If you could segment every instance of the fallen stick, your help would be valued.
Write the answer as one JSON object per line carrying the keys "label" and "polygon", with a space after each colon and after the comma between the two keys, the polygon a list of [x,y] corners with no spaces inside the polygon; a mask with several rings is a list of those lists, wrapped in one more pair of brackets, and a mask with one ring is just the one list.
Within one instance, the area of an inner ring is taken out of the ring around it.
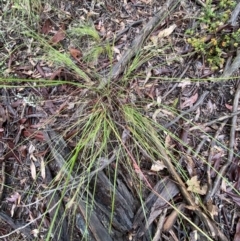
{"label": "fallen stick", "polygon": [[[230,164],[232,163],[233,157],[234,151],[233,153],[234,148],[235,136],[236,129],[237,115],[233,115],[232,120],[230,134],[229,148],[227,162],[223,165],[216,178],[213,185],[212,191],[209,193],[208,194],[205,199],[207,201],[213,197],[219,188],[220,184],[220,182],[224,176]],[[236,90],[234,99],[232,113],[236,112],[238,107],[238,103],[240,98],[240,84],[239,82],[238,86],[237,90]]]}

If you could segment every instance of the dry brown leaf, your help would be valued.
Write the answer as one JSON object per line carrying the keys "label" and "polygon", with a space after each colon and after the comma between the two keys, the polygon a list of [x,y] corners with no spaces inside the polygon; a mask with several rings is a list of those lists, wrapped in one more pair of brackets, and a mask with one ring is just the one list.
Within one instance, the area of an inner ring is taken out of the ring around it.
{"label": "dry brown leaf", "polygon": [[191,156],[187,155],[186,154],[187,169],[190,176],[191,177],[194,175],[195,171],[195,164]]}
{"label": "dry brown leaf", "polygon": [[6,200],[12,203],[19,204],[20,204],[21,199],[21,195],[17,192],[13,193],[10,197],[11,198],[6,198]]}
{"label": "dry brown leaf", "polygon": [[152,76],[152,72],[150,68],[147,70],[147,71],[145,80],[143,84],[144,87],[148,81],[151,77]]}
{"label": "dry brown leaf", "polygon": [[36,238],[37,238],[39,234],[39,230],[37,229],[33,229],[32,231],[31,229],[31,234]]}
{"label": "dry brown leaf", "polygon": [[142,0],[140,1],[146,4],[148,4],[152,2],[152,0]]}
{"label": "dry brown leaf", "polygon": [[153,120],[156,122],[157,122],[157,118],[160,117],[170,117],[168,116],[173,117],[175,117],[173,113],[167,110],[160,108],[161,109],[156,109],[152,116]]}
{"label": "dry brown leaf", "polygon": [[30,169],[31,171],[31,175],[34,180],[36,180],[36,168],[32,160],[31,159]]}
{"label": "dry brown leaf", "polygon": [[44,23],[42,28],[41,31],[42,34],[47,34],[51,31],[52,27],[52,23],[50,19],[47,19]]}
{"label": "dry brown leaf", "polygon": [[186,78],[182,80],[178,85],[179,88],[180,86],[182,90],[188,86],[192,85],[192,82],[188,79]]}
{"label": "dry brown leaf", "polygon": [[14,211],[16,207],[16,204],[13,204],[11,208],[10,214],[11,212],[11,217],[15,216],[14,215]]}
{"label": "dry brown leaf", "polygon": [[205,195],[207,191],[207,185],[205,185],[201,187],[200,185],[200,181],[198,181],[197,176],[193,176],[191,179],[186,182],[186,183],[188,186],[187,190],[191,192],[197,193],[201,195]]}
{"label": "dry brown leaf", "polygon": [[73,207],[71,206],[73,206],[75,202],[75,198],[74,197],[70,199],[71,200],[66,203],[66,208],[65,206],[66,210],[67,210],[71,208]]}
{"label": "dry brown leaf", "polygon": [[240,219],[239,219],[236,227],[236,231],[234,237],[234,241],[239,241],[240,239]]}
{"label": "dry brown leaf", "polygon": [[151,36],[150,39],[156,47],[157,43],[158,45],[158,37],[156,36]]}
{"label": "dry brown leaf", "polygon": [[213,205],[213,201],[211,200],[207,202],[207,209],[209,212],[213,220],[214,218],[214,216],[218,216],[218,211],[219,213],[218,207],[215,205]]}
{"label": "dry brown leaf", "polygon": [[197,101],[198,97],[198,93],[196,92],[194,95],[189,98],[186,99],[181,105],[181,109],[185,108],[186,107],[190,107]]}
{"label": "dry brown leaf", "polygon": [[172,143],[171,142],[171,138],[169,134],[168,134],[165,139],[165,147],[168,148],[170,147]]}
{"label": "dry brown leaf", "polygon": [[232,111],[232,106],[226,103],[225,106],[228,110]]}
{"label": "dry brown leaf", "polygon": [[164,232],[168,232],[173,226],[174,225],[179,214],[182,210],[184,208],[185,204],[181,203],[183,204],[181,204],[177,207],[177,211],[175,208],[167,218],[165,222],[164,221],[163,230]]}
{"label": "dry brown leaf", "polygon": [[220,189],[224,192],[226,192],[227,188],[226,182],[223,178],[221,184]]}
{"label": "dry brown leaf", "polygon": [[185,208],[187,208],[189,210],[194,211],[198,209],[198,207],[196,206],[186,205]]}
{"label": "dry brown leaf", "polygon": [[159,161],[156,161],[153,165],[152,163],[151,170],[151,171],[155,171],[155,172],[165,169],[163,168],[167,168],[166,167],[163,162],[158,160]]}
{"label": "dry brown leaf", "polygon": [[178,25],[174,24],[165,29],[159,32],[157,37],[160,38],[166,37],[170,35],[174,30],[177,26]]}
{"label": "dry brown leaf", "polygon": [[45,179],[46,177],[45,165],[43,157],[42,156],[40,157],[41,161],[40,165],[41,169],[40,168],[42,178]]}
{"label": "dry brown leaf", "polygon": [[59,29],[56,34],[52,37],[51,41],[53,44],[57,44],[58,43],[65,38],[65,31],[61,29]]}
{"label": "dry brown leaf", "polygon": [[73,48],[69,48],[69,51],[71,55],[75,60],[79,61],[79,60],[82,55],[81,51],[77,49]]}
{"label": "dry brown leaf", "polygon": [[89,18],[93,16],[98,16],[99,14],[99,13],[92,11],[91,11],[87,13],[87,18]]}
{"label": "dry brown leaf", "polygon": [[0,106],[0,126],[1,128],[4,122],[5,124],[6,119],[7,121],[7,116],[5,110],[1,104]]}
{"label": "dry brown leaf", "polygon": [[119,49],[117,47],[113,46],[112,49],[114,53],[119,54],[121,53]]}
{"label": "dry brown leaf", "polygon": [[37,161],[37,159],[34,155],[33,152],[34,154],[35,148],[32,144],[30,144],[28,152],[29,152],[30,158],[31,160],[36,161]]}

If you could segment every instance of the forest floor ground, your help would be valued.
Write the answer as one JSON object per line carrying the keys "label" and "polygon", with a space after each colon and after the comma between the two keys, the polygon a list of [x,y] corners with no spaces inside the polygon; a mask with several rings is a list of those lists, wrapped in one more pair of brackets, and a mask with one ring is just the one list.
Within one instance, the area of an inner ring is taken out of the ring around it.
{"label": "forest floor ground", "polygon": [[240,240],[240,192],[239,139],[240,127],[239,114],[240,84],[239,75],[240,57],[238,47],[240,43],[239,17],[240,5],[237,1],[206,1],[108,0],[77,1],[3,0],[0,4],[0,166],[0,240],[53,240],[60,241],[81,240],[104,241],[210,240]]}

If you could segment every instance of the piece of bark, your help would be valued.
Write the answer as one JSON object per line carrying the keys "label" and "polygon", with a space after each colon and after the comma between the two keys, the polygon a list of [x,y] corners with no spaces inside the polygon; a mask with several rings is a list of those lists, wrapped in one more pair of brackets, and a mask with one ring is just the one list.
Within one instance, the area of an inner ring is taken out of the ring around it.
{"label": "piece of bark", "polygon": [[111,237],[96,215],[95,211],[93,210],[89,210],[92,208],[88,206],[87,206],[85,202],[82,200],[78,200],[78,206],[81,213],[84,219],[84,220],[88,220],[89,229],[90,229],[96,241],[113,241]]}
{"label": "piece of bark", "polygon": [[[140,237],[148,230],[150,226],[153,222],[162,212],[163,208],[166,204],[166,201],[168,201],[174,198],[179,192],[177,185],[168,178],[167,177],[162,180],[160,180],[156,186],[154,188],[159,195],[158,197],[156,194],[152,195],[153,193],[150,194],[145,203],[144,208],[140,208],[141,215],[139,215],[139,211],[137,214],[135,218],[134,224],[134,228],[136,228],[136,224],[137,222],[140,229],[138,233],[138,237]],[[141,228],[144,224],[145,228]],[[159,198],[162,197],[163,199]]]}
{"label": "piece of bark", "polygon": [[[144,209],[141,207],[137,212],[134,218],[133,227],[135,230],[145,219],[146,212],[147,213],[151,214],[154,209],[158,208],[166,204],[166,202],[158,197],[155,193],[151,192],[147,198],[144,204]],[[160,195],[164,194],[163,198],[164,197],[168,202],[173,197],[172,195],[176,196],[176,192],[180,192],[179,191],[175,184],[167,177],[166,177],[162,179],[158,181],[158,182],[153,189],[154,191]],[[173,189],[173,193],[169,192],[168,188]],[[165,193],[168,192],[168,194]]]}
{"label": "piece of bark", "polygon": [[[53,207],[55,204],[59,202],[60,198],[58,191],[55,191],[51,193],[53,194],[47,196],[47,200],[48,200],[47,204],[47,209],[51,210],[51,212],[49,212],[49,216],[51,221],[50,225],[52,225],[52,233],[53,237],[52,240],[55,241],[69,241],[70,239],[70,235],[68,235],[68,228],[67,221],[65,215],[65,210],[62,201],[54,208]],[[48,166],[45,167],[46,175],[46,179],[47,183],[51,183],[53,181],[51,173],[48,167]]]}
{"label": "piece of bark", "polygon": [[[19,230],[15,232],[22,234],[20,235],[24,237],[23,241],[24,240],[29,241],[33,239],[33,236],[31,235],[31,231],[30,227],[20,227],[22,226],[26,226],[24,225],[17,225],[12,218],[8,216],[8,215],[1,211],[0,212],[0,221],[1,219],[14,230]],[[11,237],[13,236],[10,236],[9,234],[8,238],[9,238],[9,236]],[[5,240],[4,237],[3,240]],[[10,240],[8,239],[6,239],[6,240]],[[1,226],[1,221],[0,224]]]}
{"label": "piece of bark", "polygon": [[[96,183],[96,192],[94,196],[96,201],[106,207],[109,211],[110,216],[109,217],[111,216],[112,208],[112,202],[114,201],[114,210],[114,216],[117,217],[118,225],[114,224],[114,219],[112,225],[116,227],[118,229],[123,232],[125,232],[129,231],[132,227],[133,207],[129,205],[126,200],[121,194],[118,190],[117,186],[114,187],[105,174],[102,171],[98,173]],[[114,200],[113,199],[112,195],[114,192]]]}

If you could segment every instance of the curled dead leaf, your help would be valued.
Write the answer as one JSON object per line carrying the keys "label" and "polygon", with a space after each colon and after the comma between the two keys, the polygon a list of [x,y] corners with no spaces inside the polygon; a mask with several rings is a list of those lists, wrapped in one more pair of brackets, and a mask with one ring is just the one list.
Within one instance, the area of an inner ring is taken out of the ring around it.
{"label": "curled dead leaf", "polygon": [[156,161],[153,165],[152,163],[151,170],[151,171],[155,171],[155,172],[165,169],[163,168],[167,168],[166,167],[163,162],[158,160],[159,161]]}
{"label": "curled dead leaf", "polygon": [[50,19],[47,19],[44,23],[42,28],[41,31],[42,34],[47,34],[51,31],[52,27],[52,23]]}
{"label": "curled dead leaf", "polygon": [[169,36],[174,30],[177,26],[178,25],[174,24],[172,25],[167,28],[163,30],[158,33],[158,38],[161,38]]}
{"label": "curled dead leaf", "polygon": [[228,110],[232,111],[232,105],[230,105],[226,103],[225,106]]}
{"label": "curled dead leaf", "polygon": [[181,109],[185,108],[186,107],[190,107],[197,101],[198,97],[198,93],[196,92],[194,95],[189,98],[186,99],[181,105]]}
{"label": "curled dead leaf", "polygon": [[181,212],[185,206],[185,204],[181,203],[183,204],[180,204],[177,208],[176,210],[175,208],[167,218],[163,226],[163,230],[164,232],[168,232],[173,226],[174,225],[179,214],[180,212],[181,214]]}
{"label": "curled dead leaf", "polygon": [[32,160],[31,161],[30,168],[32,177],[35,181],[36,179],[36,168]]}
{"label": "curled dead leaf", "polygon": [[33,229],[31,232],[32,235],[36,238],[37,238],[39,234],[39,230],[37,229]]}
{"label": "curled dead leaf", "polygon": [[56,44],[58,43],[65,38],[65,31],[61,29],[59,30],[58,30],[56,34],[52,37],[51,42],[51,43]]}
{"label": "curled dead leaf", "polygon": [[188,186],[187,190],[191,192],[197,193],[201,195],[205,195],[207,191],[207,185],[205,185],[201,187],[200,184],[200,180],[199,182],[197,176],[193,176],[191,179],[186,182],[186,183]]}
{"label": "curled dead leaf", "polygon": [[172,142],[171,136],[168,134],[167,133],[165,140],[165,147],[168,148],[171,146]]}
{"label": "curled dead leaf", "polygon": [[10,214],[11,212],[11,217],[15,216],[14,215],[14,213],[16,206],[16,204],[13,204],[11,208]]}
{"label": "curled dead leaf", "polygon": [[82,55],[81,51],[77,49],[73,48],[69,48],[69,51],[71,55],[75,60],[79,61],[79,60]]}
{"label": "curled dead leaf", "polygon": [[213,205],[213,201],[211,200],[210,199],[207,203],[207,208],[213,220],[214,218],[214,216],[218,216],[218,211],[219,213],[218,207],[215,205]]}
{"label": "curled dead leaf", "polygon": [[44,180],[46,177],[45,165],[43,157],[40,157],[41,161],[40,165],[41,169],[40,168],[41,172],[41,175]]}
{"label": "curled dead leaf", "polygon": [[20,204],[21,199],[21,195],[17,192],[13,193],[9,198],[6,198],[6,200],[12,203],[19,204]]}

